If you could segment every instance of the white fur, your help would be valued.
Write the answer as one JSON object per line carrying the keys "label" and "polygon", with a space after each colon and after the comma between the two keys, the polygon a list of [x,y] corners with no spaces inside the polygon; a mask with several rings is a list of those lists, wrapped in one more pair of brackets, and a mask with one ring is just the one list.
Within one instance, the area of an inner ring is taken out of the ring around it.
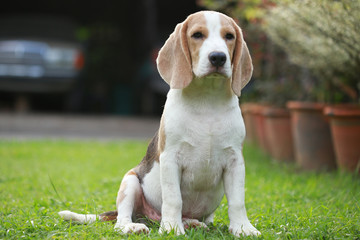
{"label": "white fur", "polygon": [[145,197],[152,205],[158,212],[161,212],[162,199],[160,181],[159,182],[160,170],[160,166],[158,162],[154,162],[154,164],[151,170],[144,178],[142,186],[142,189]]}
{"label": "white fur", "polygon": [[[181,90],[170,90],[164,111],[165,127],[167,142],[171,147],[167,147],[160,157],[160,165],[164,165],[164,171],[161,171],[161,181],[163,192],[167,189],[167,194],[163,194],[162,225],[167,231],[169,226],[177,226],[182,233],[183,226],[179,223],[182,213],[192,213],[193,217],[210,216],[221,202],[224,192],[224,174],[237,175],[233,171],[231,163],[238,162],[243,166],[243,161],[241,157],[241,144],[245,136],[244,125],[236,95],[225,96],[222,86],[216,89],[208,89],[204,95],[194,93],[194,95],[184,97]],[[197,79],[193,80],[202,82],[210,88],[220,84],[211,82],[221,81],[226,82],[222,79]],[[244,199],[244,190],[243,181],[237,190],[239,199]],[[174,196],[179,196],[178,202],[174,201]],[[165,204],[169,201],[169,206]],[[225,192],[227,187],[225,183]]]}
{"label": "white fur", "polygon": [[84,224],[89,224],[95,222],[98,218],[98,216],[94,214],[79,214],[69,211],[65,210],[67,211],[62,211],[58,213],[64,220],[70,221],[70,220],[78,222]]}
{"label": "white fur", "polygon": [[208,36],[203,43],[200,49],[199,54],[199,61],[196,66],[193,70],[194,74],[198,77],[202,77],[210,73],[212,68],[212,64],[208,61],[208,57],[210,53],[215,51],[219,52],[223,52],[226,56],[227,60],[220,72],[224,74],[228,77],[231,77],[232,70],[229,52],[226,44],[223,38],[220,34],[221,26],[220,17],[217,13],[213,12],[204,12],[204,14],[209,32]]}

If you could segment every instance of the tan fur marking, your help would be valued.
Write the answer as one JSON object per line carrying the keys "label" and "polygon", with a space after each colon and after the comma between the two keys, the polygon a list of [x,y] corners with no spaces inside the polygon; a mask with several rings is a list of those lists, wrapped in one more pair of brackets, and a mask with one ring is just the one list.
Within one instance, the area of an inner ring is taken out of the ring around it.
{"label": "tan fur marking", "polygon": [[[189,18],[187,36],[187,38],[190,54],[192,65],[192,69],[196,68],[199,60],[199,52],[204,40],[208,37],[208,30],[206,24],[206,20],[205,16],[202,14],[200,15],[196,15]],[[204,36],[204,39],[196,39],[192,38],[192,35],[197,32],[201,32]]]}
{"label": "tan fur marking", "polygon": [[99,215],[100,216],[100,220],[103,221],[116,221],[118,213],[117,211],[108,211],[110,212],[106,212]]}
{"label": "tan fur marking", "polygon": [[126,176],[133,175],[137,176],[138,175],[134,172],[136,171],[130,170],[126,175]]}
{"label": "tan fur marking", "polygon": [[191,62],[187,38],[186,34],[188,25],[188,18],[185,21],[177,25],[175,29],[159,52],[157,60],[157,64],[158,70],[163,79],[169,84],[171,88],[178,89],[184,88],[189,85],[193,77]]}
{"label": "tan fur marking", "polygon": [[[159,133],[158,142],[158,152],[159,154],[164,151],[165,147],[166,138],[165,131],[164,120],[162,116],[160,123]],[[160,157],[156,158],[156,161],[159,162],[159,158]]]}
{"label": "tan fur marking", "polygon": [[124,192],[127,186],[126,181],[122,181],[120,187],[117,198],[116,203],[117,206],[123,201],[126,196],[126,194]]}
{"label": "tan fur marking", "polygon": [[125,175],[122,182],[121,183],[117,198],[117,204],[118,206],[120,202],[121,203],[126,196],[126,194],[124,192],[127,186],[126,180],[125,182],[124,179],[128,176],[134,175],[137,176],[136,172],[133,170],[129,170]]}
{"label": "tan fur marking", "polygon": [[[227,45],[231,61],[233,64],[233,57],[235,49],[237,35],[233,25],[229,18],[225,16],[221,15],[220,16],[220,21],[222,26],[221,31],[221,36],[224,38]],[[232,40],[226,40],[225,36],[226,36],[227,33],[231,33],[236,38]]]}
{"label": "tan fur marking", "polygon": [[241,90],[250,80],[252,73],[253,69],[251,57],[249,51],[245,42],[243,36],[241,29],[233,19],[226,16],[226,15],[220,14],[221,24],[225,27],[222,29],[226,29],[230,26],[233,30],[235,38],[233,42],[234,46],[228,45],[229,50],[233,53],[232,56],[233,73],[232,76],[232,88],[234,92],[237,96],[241,96]]}

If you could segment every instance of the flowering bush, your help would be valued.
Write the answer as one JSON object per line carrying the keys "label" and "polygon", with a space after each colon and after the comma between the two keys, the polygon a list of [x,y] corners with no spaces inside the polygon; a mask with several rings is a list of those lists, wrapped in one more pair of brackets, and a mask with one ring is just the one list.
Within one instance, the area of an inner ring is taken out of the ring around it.
{"label": "flowering bush", "polygon": [[[274,42],[284,49],[289,56],[291,61],[299,65],[310,69],[323,84],[323,86],[327,91],[340,92],[345,93],[348,99],[359,102],[360,50],[360,1],[356,0],[344,0],[340,1],[328,0],[296,0],[290,1],[282,0],[277,2],[276,6],[270,9],[269,13],[265,17],[264,29]],[[334,94],[330,100],[336,101],[338,95]]]}

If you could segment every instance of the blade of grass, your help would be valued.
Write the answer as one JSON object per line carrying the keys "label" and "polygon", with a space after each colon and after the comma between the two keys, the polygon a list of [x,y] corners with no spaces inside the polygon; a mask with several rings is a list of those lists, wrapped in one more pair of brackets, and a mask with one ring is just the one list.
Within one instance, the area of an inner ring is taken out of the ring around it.
{"label": "blade of grass", "polygon": [[53,181],[52,180],[52,179],[48,173],[49,180],[52,187],[54,191],[57,196],[59,201],[65,206],[67,206],[67,205],[58,192],[56,187]]}

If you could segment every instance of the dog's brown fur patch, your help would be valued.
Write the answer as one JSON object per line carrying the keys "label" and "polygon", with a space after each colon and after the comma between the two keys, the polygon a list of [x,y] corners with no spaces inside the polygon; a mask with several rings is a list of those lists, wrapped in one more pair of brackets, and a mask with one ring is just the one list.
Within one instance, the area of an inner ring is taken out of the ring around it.
{"label": "dog's brown fur patch", "polygon": [[148,146],[147,151],[145,156],[138,166],[134,169],[139,179],[139,180],[141,184],[144,177],[151,169],[155,161],[159,163],[159,158],[160,154],[158,150],[159,138],[159,133],[157,132],[152,139]]}
{"label": "dog's brown fur patch", "polygon": [[100,220],[103,221],[116,221],[118,213],[117,211],[108,211],[110,212],[106,212],[99,215]]}
{"label": "dog's brown fur patch", "polygon": [[[204,40],[208,37],[209,33],[207,28],[206,21],[205,17],[202,15],[195,15],[197,16],[192,16],[188,18],[188,22],[187,39],[191,60],[193,70],[198,65],[199,59],[199,52]],[[195,39],[192,37],[194,33],[198,33],[196,32],[202,33],[204,37],[201,39]]]}
{"label": "dog's brown fur patch", "polygon": [[116,203],[117,206],[121,203],[126,196],[124,192],[127,186],[126,181],[122,181],[120,187],[117,198]]}

